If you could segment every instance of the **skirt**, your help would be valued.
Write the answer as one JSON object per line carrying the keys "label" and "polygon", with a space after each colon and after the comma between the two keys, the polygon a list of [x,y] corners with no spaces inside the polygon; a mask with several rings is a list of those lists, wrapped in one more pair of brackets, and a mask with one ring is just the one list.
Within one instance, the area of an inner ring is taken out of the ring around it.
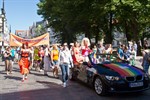
{"label": "skirt", "polygon": [[29,73],[29,69],[30,63],[28,59],[29,58],[24,58],[22,57],[19,62],[20,72],[22,74],[28,74]]}

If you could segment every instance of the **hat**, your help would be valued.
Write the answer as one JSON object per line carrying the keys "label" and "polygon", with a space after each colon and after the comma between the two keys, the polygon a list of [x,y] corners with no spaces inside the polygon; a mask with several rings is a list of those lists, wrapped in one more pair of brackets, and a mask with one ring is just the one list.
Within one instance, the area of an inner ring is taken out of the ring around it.
{"label": "hat", "polygon": [[62,44],[65,46],[67,46],[67,43]]}

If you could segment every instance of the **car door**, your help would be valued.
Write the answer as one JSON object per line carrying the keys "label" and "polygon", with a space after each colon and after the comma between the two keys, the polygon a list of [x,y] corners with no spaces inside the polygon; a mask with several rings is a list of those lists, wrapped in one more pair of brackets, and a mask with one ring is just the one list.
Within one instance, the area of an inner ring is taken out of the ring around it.
{"label": "car door", "polygon": [[80,64],[79,72],[77,78],[83,82],[87,83],[87,79],[88,81],[87,77],[87,73],[88,65],[84,63],[81,65]]}

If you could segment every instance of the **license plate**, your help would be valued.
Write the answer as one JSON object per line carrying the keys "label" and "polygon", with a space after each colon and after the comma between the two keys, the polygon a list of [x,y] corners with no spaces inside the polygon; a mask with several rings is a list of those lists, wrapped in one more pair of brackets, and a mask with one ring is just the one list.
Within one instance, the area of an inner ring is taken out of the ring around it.
{"label": "license plate", "polygon": [[133,82],[135,83],[131,83],[128,85],[132,88],[133,87],[138,87],[143,86],[143,82]]}

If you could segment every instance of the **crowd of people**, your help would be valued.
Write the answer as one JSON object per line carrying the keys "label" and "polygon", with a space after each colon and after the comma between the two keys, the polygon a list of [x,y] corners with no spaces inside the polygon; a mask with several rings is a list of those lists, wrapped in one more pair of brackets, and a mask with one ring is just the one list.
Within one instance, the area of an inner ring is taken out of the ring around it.
{"label": "crowd of people", "polygon": [[[97,45],[91,45],[89,39],[84,37],[81,43],[75,42],[73,44],[72,42],[68,48],[67,42],[62,45],[54,44],[51,46],[47,45],[35,47],[30,47],[29,48],[28,43],[23,43],[21,48],[17,47],[18,48],[12,47],[7,47],[3,53],[4,57],[6,74],[12,74],[13,62],[17,62],[20,68],[20,72],[22,75],[22,82],[24,82],[29,77],[27,77],[30,72],[30,70],[34,69],[39,72],[44,71],[44,76],[49,76],[47,72],[52,71],[54,76],[54,77],[58,78],[58,74],[60,68],[61,69],[62,75],[63,88],[64,87],[66,87],[67,82],[69,74],[69,68],[75,66],[84,62],[88,62],[88,56],[89,54],[96,55],[92,57],[95,59],[95,63],[96,62],[98,58],[97,54],[111,54],[115,51],[117,52],[116,55],[118,59],[123,61],[132,65],[135,65],[135,61],[137,53],[137,46],[135,42],[131,43],[130,41],[129,45],[120,44],[118,48],[115,50],[112,46],[111,44],[107,44],[105,45],[101,42]],[[149,70],[150,62],[147,60],[150,58],[150,54],[148,50],[143,50],[143,60],[142,65],[144,70],[148,73],[148,68]]]}

